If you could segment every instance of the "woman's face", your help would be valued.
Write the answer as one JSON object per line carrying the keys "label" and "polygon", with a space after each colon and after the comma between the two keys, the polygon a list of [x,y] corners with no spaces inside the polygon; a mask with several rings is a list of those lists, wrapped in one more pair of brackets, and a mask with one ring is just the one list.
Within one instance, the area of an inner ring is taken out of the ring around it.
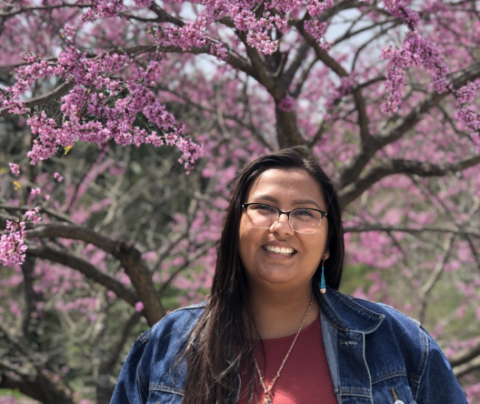
{"label": "woman's face", "polygon": [[[250,282],[257,285],[279,288],[301,287],[310,282],[322,259],[327,259],[330,254],[326,245],[328,230],[328,222],[326,218],[322,219],[320,227],[312,234],[303,234],[293,231],[286,215],[280,215],[280,219],[268,229],[261,229],[253,227],[250,223],[244,210],[242,215],[239,232],[239,242],[240,256]],[[283,170],[279,169],[270,169],[260,175],[253,183],[249,189],[244,203],[264,203],[285,211],[300,207],[319,209],[327,212],[325,201],[318,182],[305,171],[300,169]],[[293,254],[278,253],[270,251],[274,246],[293,250]]]}

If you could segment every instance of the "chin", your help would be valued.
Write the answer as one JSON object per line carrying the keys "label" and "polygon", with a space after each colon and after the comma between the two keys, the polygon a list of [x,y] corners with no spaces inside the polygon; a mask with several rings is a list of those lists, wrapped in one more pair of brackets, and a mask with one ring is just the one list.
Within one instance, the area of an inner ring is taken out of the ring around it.
{"label": "chin", "polygon": [[274,284],[284,284],[289,282],[293,280],[293,277],[288,272],[287,274],[285,270],[266,270],[258,273],[258,276],[264,281]]}

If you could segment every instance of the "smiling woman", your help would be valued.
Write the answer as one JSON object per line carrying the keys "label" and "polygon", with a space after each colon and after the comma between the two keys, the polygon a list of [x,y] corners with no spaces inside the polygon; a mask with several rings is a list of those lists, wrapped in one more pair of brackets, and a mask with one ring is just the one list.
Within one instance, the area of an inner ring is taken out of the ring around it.
{"label": "smiling woman", "polygon": [[332,183],[315,160],[292,150],[285,150],[258,159],[249,164],[240,175],[229,206],[220,244],[209,302],[180,309],[167,316],[139,338],[132,349],[122,370],[112,400],[112,404],[168,403],[201,404],[247,403],[286,404],[302,403],[343,404],[465,404],[466,399],[443,354],[435,342],[419,324],[388,306],[342,295],[338,291],[343,268],[344,248],[340,207]]}

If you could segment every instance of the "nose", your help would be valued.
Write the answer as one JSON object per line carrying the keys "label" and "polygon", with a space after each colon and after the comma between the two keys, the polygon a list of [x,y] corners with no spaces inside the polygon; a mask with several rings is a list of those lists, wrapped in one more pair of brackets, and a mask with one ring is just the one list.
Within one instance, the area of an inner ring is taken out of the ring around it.
{"label": "nose", "polygon": [[279,232],[287,234],[289,234],[293,231],[289,222],[288,214],[284,213],[280,213],[280,215],[276,221],[274,222],[270,228],[270,231],[275,232]]}

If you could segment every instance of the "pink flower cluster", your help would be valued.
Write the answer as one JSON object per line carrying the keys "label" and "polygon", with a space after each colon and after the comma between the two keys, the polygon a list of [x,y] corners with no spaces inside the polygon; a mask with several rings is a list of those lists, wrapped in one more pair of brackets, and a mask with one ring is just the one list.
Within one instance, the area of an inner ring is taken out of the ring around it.
{"label": "pink flower cluster", "polygon": [[87,10],[83,17],[84,21],[94,21],[98,17],[106,18],[107,17],[113,17],[123,10],[124,7],[123,0],[93,0],[91,3],[92,7]]}
{"label": "pink flower cluster", "polygon": [[329,93],[327,98],[326,107],[327,111],[331,111],[334,107],[336,102],[340,100],[346,95],[351,92],[352,89],[355,84],[354,78],[350,76],[346,77],[342,77],[340,80],[340,85],[333,91]]}
{"label": "pink flower cluster", "polygon": [[384,5],[387,11],[393,16],[402,19],[406,23],[410,30],[414,30],[417,25],[419,21],[419,15],[415,12],[408,8],[410,0],[384,0]]}
{"label": "pink flower cluster", "polygon": [[24,220],[27,221],[31,222],[33,225],[37,225],[41,220],[41,218],[42,217],[38,216],[39,209],[40,208],[36,207],[33,209],[25,211]]}
{"label": "pink flower cluster", "polygon": [[[191,140],[186,139],[175,119],[159,102],[149,87],[157,82],[161,72],[160,62],[152,59],[146,68],[139,67],[129,56],[107,53],[95,59],[89,58],[72,47],[68,47],[59,57],[55,65],[29,56],[28,61],[32,64],[17,70],[17,83],[9,90],[12,97],[4,98],[2,107],[28,112],[22,108],[20,95],[28,90],[36,80],[55,75],[75,84],[70,93],[62,98],[61,110],[66,118],[60,125],[43,111],[27,120],[33,134],[38,135],[31,150],[28,154],[33,164],[49,158],[57,152],[60,147],[66,148],[78,141],[95,142],[101,145],[111,139],[122,145],[150,143],[158,147],[164,143],[179,147],[183,154],[182,160],[188,168],[193,166],[201,147]],[[135,126],[134,122],[139,114],[143,114],[149,123],[159,129],[163,134],[158,136],[155,130],[148,131]],[[121,75],[127,68],[131,68],[131,72],[127,77],[111,78],[115,75]],[[198,36],[192,35],[190,45],[199,46]],[[171,44],[175,42],[172,35]],[[182,34],[188,31],[187,27]]]}
{"label": "pink flower cluster", "polygon": [[474,82],[470,82],[455,92],[456,99],[459,104],[460,108],[457,114],[457,119],[472,133],[472,139],[476,144],[478,149],[480,150],[480,114],[468,107],[474,100],[475,95],[475,91],[480,90],[480,79]]}
{"label": "pink flower cluster", "polygon": [[19,176],[20,172],[20,168],[19,165],[13,163],[9,163],[9,166],[11,171],[13,175],[18,176]]}
{"label": "pink flower cluster", "polygon": [[289,112],[293,110],[295,106],[295,99],[291,96],[287,94],[282,98],[278,104],[278,109],[280,109],[282,111]]}
{"label": "pink flower cluster", "polygon": [[208,43],[204,33],[206,26],[206,20],[201,18],[193,22],[188,22],[182,27],[159,27],[152,31],[157,42],[162,44],[162,46],[173,46],[181,48],[183,50],[189,50],[194,47],[200,48]]}
{"label": "pink flower cluster", "polygon": [[309,13],[313,18],[317,18],[318,17],[326,10],[332,7],[333,5],[333,0],[325,0],[323,1],[311,0],[309,1],[308,2],[307,9]]}
{"label": "pink flower cluster", "polygon": [[[322,24],[315,20],[327,9],[333,6],[333,0],[327,0],[323,1],[315,0],[273,0],[260,3],[264,10],[262,13],[258,13],[260,4],[256,1],[252,0],[233,1],[229,0],[220,2],[213,0],[204,1],[206,8],[204,13],[205,21],[208,25],[225,17],[231,17],[237,30],[246,32],[246,37],[248,45],[265,54],[273,54],[278,48],[278,40],[271,40],[269,33],[275,28],[281,33],[286,34],[290,29],[288,23],[292,14],[296,12],[302,7],[306,7],[312,19],[306,24],[306,28],[320,44],[320,40],[324,33],[324,28]],[[321,46],[328,46],[326,43]]]}
{"label": "pink flower cluster", "polygon": [[12,221],[7,220],[7,225],[5,231],[0,240],[0,259],[4,266],[12,266],[22,264],[25,258],[25,252],[27,249],[25,242],[26,231],[25,233],[25,222],[21,222],[17,223]]}
{"label": "pink flower cluster", "polygon": [[37,215],[39,211],[38,207],[34,208],[34,209],[26,211],[23,221],[18,222],[7,220],[7,223],[5,231],[0,240],[0,260],[4,266],[11,266],[23,264],[25,257],[25,253],[27,249],[27,245],[25,244],[26,232],[26,221],[31,222],[34,226],[40,222],[41,218]]}
{"label": "pink flower cluster", "polygon": [[152,3],[153,0],[134,0],[135,4],[136,4],[141,7],[150,7]]}
{"label": "pink flower cluster", "polygon": [[135,305],[135,311],[140,312],[142,312],[144,308],[144,304],[140,301],[138,301]]}
{"label": "pink flower cluster", "polygon": [[323,49],[327,50],[330,48],[330,44],[326,42],[322,42],[327,29],[327,23],[322,23],[317,20],[309,20],[304,22],[305,31],[309,33],[320,45]]}
{"label": "pink flower cluster", "polygon": [[390,47],[382,51],[383,58],[388,59],[389,63],[387,75],[386,88],[389,93],[389,97],[386,103],[381,106],[383,112],[388,113],[396,112],[401,101],[401,89],[405,82],[405,70],[411,67],[422,66],[433,73],[433,84],[435,89],[440,93],[448,90],[448,83],[445,78],[448,71],[446,64],[441,59],[439,50],[432,42],[423,38],[416,32],[408,32],[402,49],[395,50]]}

